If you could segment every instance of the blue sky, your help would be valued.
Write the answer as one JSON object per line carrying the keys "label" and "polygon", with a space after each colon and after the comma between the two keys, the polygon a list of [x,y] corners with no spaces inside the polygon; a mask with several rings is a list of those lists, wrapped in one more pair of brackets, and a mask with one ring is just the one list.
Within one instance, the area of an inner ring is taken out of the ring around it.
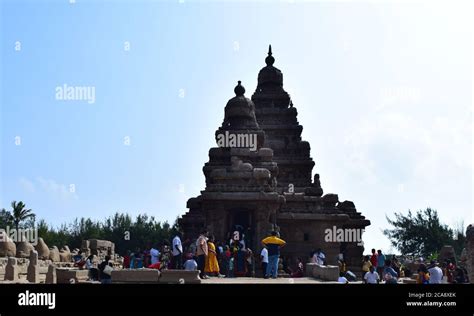
{"label": "blue sky", "polygon": [[[208,149],[214,145],[214,131],[222,122],[226,102],[232,97],[236,80],[242,80],[249,98],[255,89],[258,71],[263,67],[268,45],[272,44],[276,66],[284,72],[284,84],[298,110],[300,123],[304,126],[303,138],[311,143],[313,158],[325,192],[339,194],[340,200],[353,200],[359,210],[373,222],[364,235],[366,245],[388,251],[390,245],[380,231],[388,226],[384,216],[430,206],[438,210],[443,221],[451,225],[473,222],[472,191],[472,8],[471,2],[425,1],[338,2],[264,1],[257,2],[191,1],[71,1],[2,0],[1,9],[0,207],[8,207],[11,200],[22,200],[42,218],[55,225],[83,216],[100,219],[119,211],[135,214],[145,212],[170,222],[186,211],[186,200],[204,188],[203,164],[208,160]],[[64,85],[95,88],[95,102],[55,100],[55,88]]]}

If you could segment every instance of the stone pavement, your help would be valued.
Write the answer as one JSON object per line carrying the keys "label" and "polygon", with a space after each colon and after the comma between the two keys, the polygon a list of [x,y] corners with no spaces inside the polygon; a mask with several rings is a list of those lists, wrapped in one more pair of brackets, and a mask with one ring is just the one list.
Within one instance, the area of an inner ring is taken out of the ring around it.
{"label": "stone pavement", "polygon": [[[248,277],[230,278],[222,278],[212,277],[209,279],[202,280],[202,284],[337,284],[337,282],[328,282],[305,277],[301,278],[280,278],[274,279],[252,278]],[[359,281],[357,282],[349,282],[352,283],[362,283]]]}

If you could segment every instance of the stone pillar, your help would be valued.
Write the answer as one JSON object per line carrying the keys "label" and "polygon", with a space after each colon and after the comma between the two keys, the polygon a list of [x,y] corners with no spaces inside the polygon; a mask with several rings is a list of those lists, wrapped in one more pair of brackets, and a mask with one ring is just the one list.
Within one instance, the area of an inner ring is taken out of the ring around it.
{"label": "stone pillar", "polygon": [[208,219],[207,223],[212,222],[212,230],[209,230],[209,233],[215,235],[216,239],[221,241],[225,241],[227,233],[228,227],[227,223],[226,222],[226,215],[227,215],[225,210],[223,206],[219,206],[214,214],[209,217],[210,221]]}
{"label": "stone pillar", "polygon": [[51,265],[48,266],[48,270],[46,275],[46,279],[45,283],[48,284],[55,284],[57,283],[56,268],[55,266],[51,264]]}
{"label": "stone pillar", "polygon": [[357,274],[361,272],[362,271],[363,251],[364,250],[363,246],[360,246],[356,243],[348,243],[346,249],[346,251],[344,259],[346,262],[346,268],[351,271]]}
{"label": "stone pillar", "polygon": [[39,275],[38,256],[38,252],[35,250],[30,252],[29,264],[27,270],[27,280],[31,283],[39,283]]}
{"label": "stone pillar", "polygon": [[90,243],[89,240],[84,240],[82,241],[81,250],[82,252],[85,257],[87,257],[91,255]]}
{"label": "stone pillar", "polygon": [[474,224],[470,224],[472,225],[469,225],[466,231],[466,268],[468,272],[468,275],[470,283],[474,283]]}
{"label": "stone pillar", "polygon": [[256,226],[255,224],[254,245],[255,248],[254,251],[258,256],[260,253],[260,251],[262,247],[261,241],[266,237],[267,237],[270,224],[268,220],[269,216],[268,211],[263,210],[259,210],[254,213],[255,220]]}
{"label": "stone pillar", "polygon": [[109,254],[112,258],[115,254],[115,244],[112,242],[110,242],[111,246],[110,244],[110,254]]}
{"label": "stone pillar", "polygon": [[17,259],[14,257],[9,257],[8,260],[7,267],[6,265],[4,280],[7,281],[18,281],[19,279],[19,268],[17,265]]}

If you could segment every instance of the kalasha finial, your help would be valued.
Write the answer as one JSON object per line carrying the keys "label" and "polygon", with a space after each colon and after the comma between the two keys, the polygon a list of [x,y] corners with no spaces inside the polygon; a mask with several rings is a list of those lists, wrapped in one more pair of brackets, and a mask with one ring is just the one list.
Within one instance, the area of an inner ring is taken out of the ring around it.
{"label": "kalasha finial", "polygon": [[265,60],[265,61],[268,66],[272,66],[275,60],[273,56],[272,57],[272,52],[271,45],[269,45],[269,48],[268,55]]}
{"label": "kalasha finial", "polygon": [[238,84],[234,89],[234,93],[235,91],[236,96],[243,96],[245,92],[245,88],[241,85],[241,81],[239,79]]}

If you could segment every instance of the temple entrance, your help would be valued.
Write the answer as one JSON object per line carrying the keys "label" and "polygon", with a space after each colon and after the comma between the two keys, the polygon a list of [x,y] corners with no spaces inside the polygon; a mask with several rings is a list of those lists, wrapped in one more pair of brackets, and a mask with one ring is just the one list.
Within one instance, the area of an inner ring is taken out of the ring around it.
{"label": "temple entrance", "polygon": [[[248,211],[238,211],[234,213],[233,218],[233,222],[232,220],[233,226],[240,225],[244,230],[247,230],[250,226],[250,212]],[[236,227],[232,227],[233,230]]]}
{"label": "temple entrance", "polygon": [[254,228],[252,224],[252,212],[244,209],[239,209],[237,210],[232,210],[229,214],[229,228],[230,241],[235,240],[239,240],[245,248],[251,247],[253,246],[253,242]]}
{"label": "temple entrance", "polygon": [[252,214],[253,215],[251,211],[244,209],[235,209],[229,211],[229,225],[230,223],[229,231],[230,235],[229,242],[230,250],[232,254],[234,261],[233,275],[236,277],[240,277],[252,275],[252,271],[249,270],[247,259],[249,255],[248,248],[253,249],[252,238],[253,240]]}

